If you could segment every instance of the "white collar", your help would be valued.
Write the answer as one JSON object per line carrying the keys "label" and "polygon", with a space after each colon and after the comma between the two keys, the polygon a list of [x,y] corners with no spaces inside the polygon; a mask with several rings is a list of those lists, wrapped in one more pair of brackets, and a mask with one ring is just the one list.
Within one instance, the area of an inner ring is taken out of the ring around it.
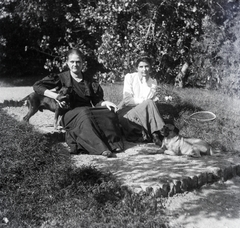
{"label": "white collar", "polygon": [[75,81],[80,82],[84,80],[82,78],[72,77]]}

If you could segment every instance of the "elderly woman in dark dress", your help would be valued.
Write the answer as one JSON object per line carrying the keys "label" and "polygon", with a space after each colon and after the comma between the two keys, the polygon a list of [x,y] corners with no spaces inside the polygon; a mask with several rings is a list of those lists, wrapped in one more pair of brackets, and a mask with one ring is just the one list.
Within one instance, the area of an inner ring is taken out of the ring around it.
{"label": "elderly woman in dark dress", "polygon": [[71,49],[67,55],[67,64],[70,70],[57,75],[45,77],[45,78],[35,83],[33,87],[35,92],[57,100],[60,104],[64,106],[63,98],[51,89],[58,88],[59,90],[63,86],[72,88],[71,101],[73,108],[65,113],[60,123],[65,128],[66,132],[65,139],[70,148],[70,153],[74,154],[81,153],[87,153],[97,155],[102,155],[108,157],[112,156],[112,152],[118,152],[123,149],[123,144],[117,116],[115,112],[117,106],[113,103],[108,101],[104,101],[103,97],[104,95],[103,91],[100,85],[91,78],[86,78],[82,72],[83,60],[83,54],[77,49]]}

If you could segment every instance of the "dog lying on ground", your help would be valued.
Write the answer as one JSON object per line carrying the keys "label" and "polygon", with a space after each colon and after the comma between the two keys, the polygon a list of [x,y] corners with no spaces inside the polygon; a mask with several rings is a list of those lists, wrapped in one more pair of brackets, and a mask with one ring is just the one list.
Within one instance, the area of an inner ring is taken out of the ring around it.
{"label": "dog lying on ground", "polygon": [[61,108],[60,105],[55,99],[47,97],[43,95],[40,95],[35,92],[32,93],[27,96],[20,101],[22,102],[26,101],[28,107],[28,111],[27,115],[23,117],[23,121],[29,122],[29,120],[37,111],[41,111],[42,113],[43,109],[46,109],[55,112],[54,123],[54,128],[58,130],[60,120],[62,120],[58,117],[60,117],[69,110],[71,109],[70,100],[70,95],[72,91],[72,88],[62,87],[59,91],[59,95],[60,95],[64,97],[65,105]]}
{"label": "dog lying on ground", "polygon": [[187,138],[179,135],[179,129],[175,127],[176,126],[170,124],[166,124],[164,128],[162,133],[164,137],[161,148],[160,149],[160,153],[163,153],[169,155],[184,155],[194,157],[200,157],[204,155],[212,155],[213,153],[212,148],[208,143],[203,140],[195,138]]}

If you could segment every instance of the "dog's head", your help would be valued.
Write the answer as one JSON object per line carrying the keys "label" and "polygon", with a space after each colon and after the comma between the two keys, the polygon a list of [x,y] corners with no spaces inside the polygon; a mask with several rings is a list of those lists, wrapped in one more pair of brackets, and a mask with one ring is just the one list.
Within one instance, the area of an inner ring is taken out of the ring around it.
{"label": "dog's head", "polygon": [[66,102],[66,105],[62,108],[67,110],[71,109],[71,99],[72,91],[73,91],[72,87],[67,87],[63,86],[59,91],[58,93],[64,97],[66,97],[62,100]]}
{"label": "dog's head", "polygon": [[161,133],[164,137],[171,138],[178,135],[179,133],[179,129],[173,125],[171,124],[166,124],[161,131]]}
{"label": "dog's head", "polygon": [[59,91],[59,95],[60,94],[64,96],[70,96],[70,94],[71,94],[73,90],[72,87],[67,87],[63,86]]}

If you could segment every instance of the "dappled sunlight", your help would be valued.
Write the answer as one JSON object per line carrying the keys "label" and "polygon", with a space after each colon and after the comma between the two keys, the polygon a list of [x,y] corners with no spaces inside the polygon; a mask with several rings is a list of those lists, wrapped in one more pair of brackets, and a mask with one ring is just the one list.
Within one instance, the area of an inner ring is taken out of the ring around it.
{"label": "dappled sunlight", "polygon": [[147,187],[155,187],[170,182],[175,179],[179,180],[184,177],[192,177],[204,173],[210,173],[220,168],[224,168],[233,164],[240,163],[240,157],[230,157],[224,156],[220,157],[214,156],[207,156],[199,158],[192,158],[181,156],[172,156],[160,154],[146,154],[147,152],[159,149],[151,143],[147,144],[136,144],[130,143],[131,147],[129,148],[128,142],[125,142],[127,148],[124,152],[116,154],[113,158],[107,159],[101,156],[78,155],[74,157],[75,165],[80,166],[84,164],[84,160],[86,159],[87,163],[95,166],[103,170],[108,170],[118,177],[123,183],[133,187],[140,186],[144,189]]}

